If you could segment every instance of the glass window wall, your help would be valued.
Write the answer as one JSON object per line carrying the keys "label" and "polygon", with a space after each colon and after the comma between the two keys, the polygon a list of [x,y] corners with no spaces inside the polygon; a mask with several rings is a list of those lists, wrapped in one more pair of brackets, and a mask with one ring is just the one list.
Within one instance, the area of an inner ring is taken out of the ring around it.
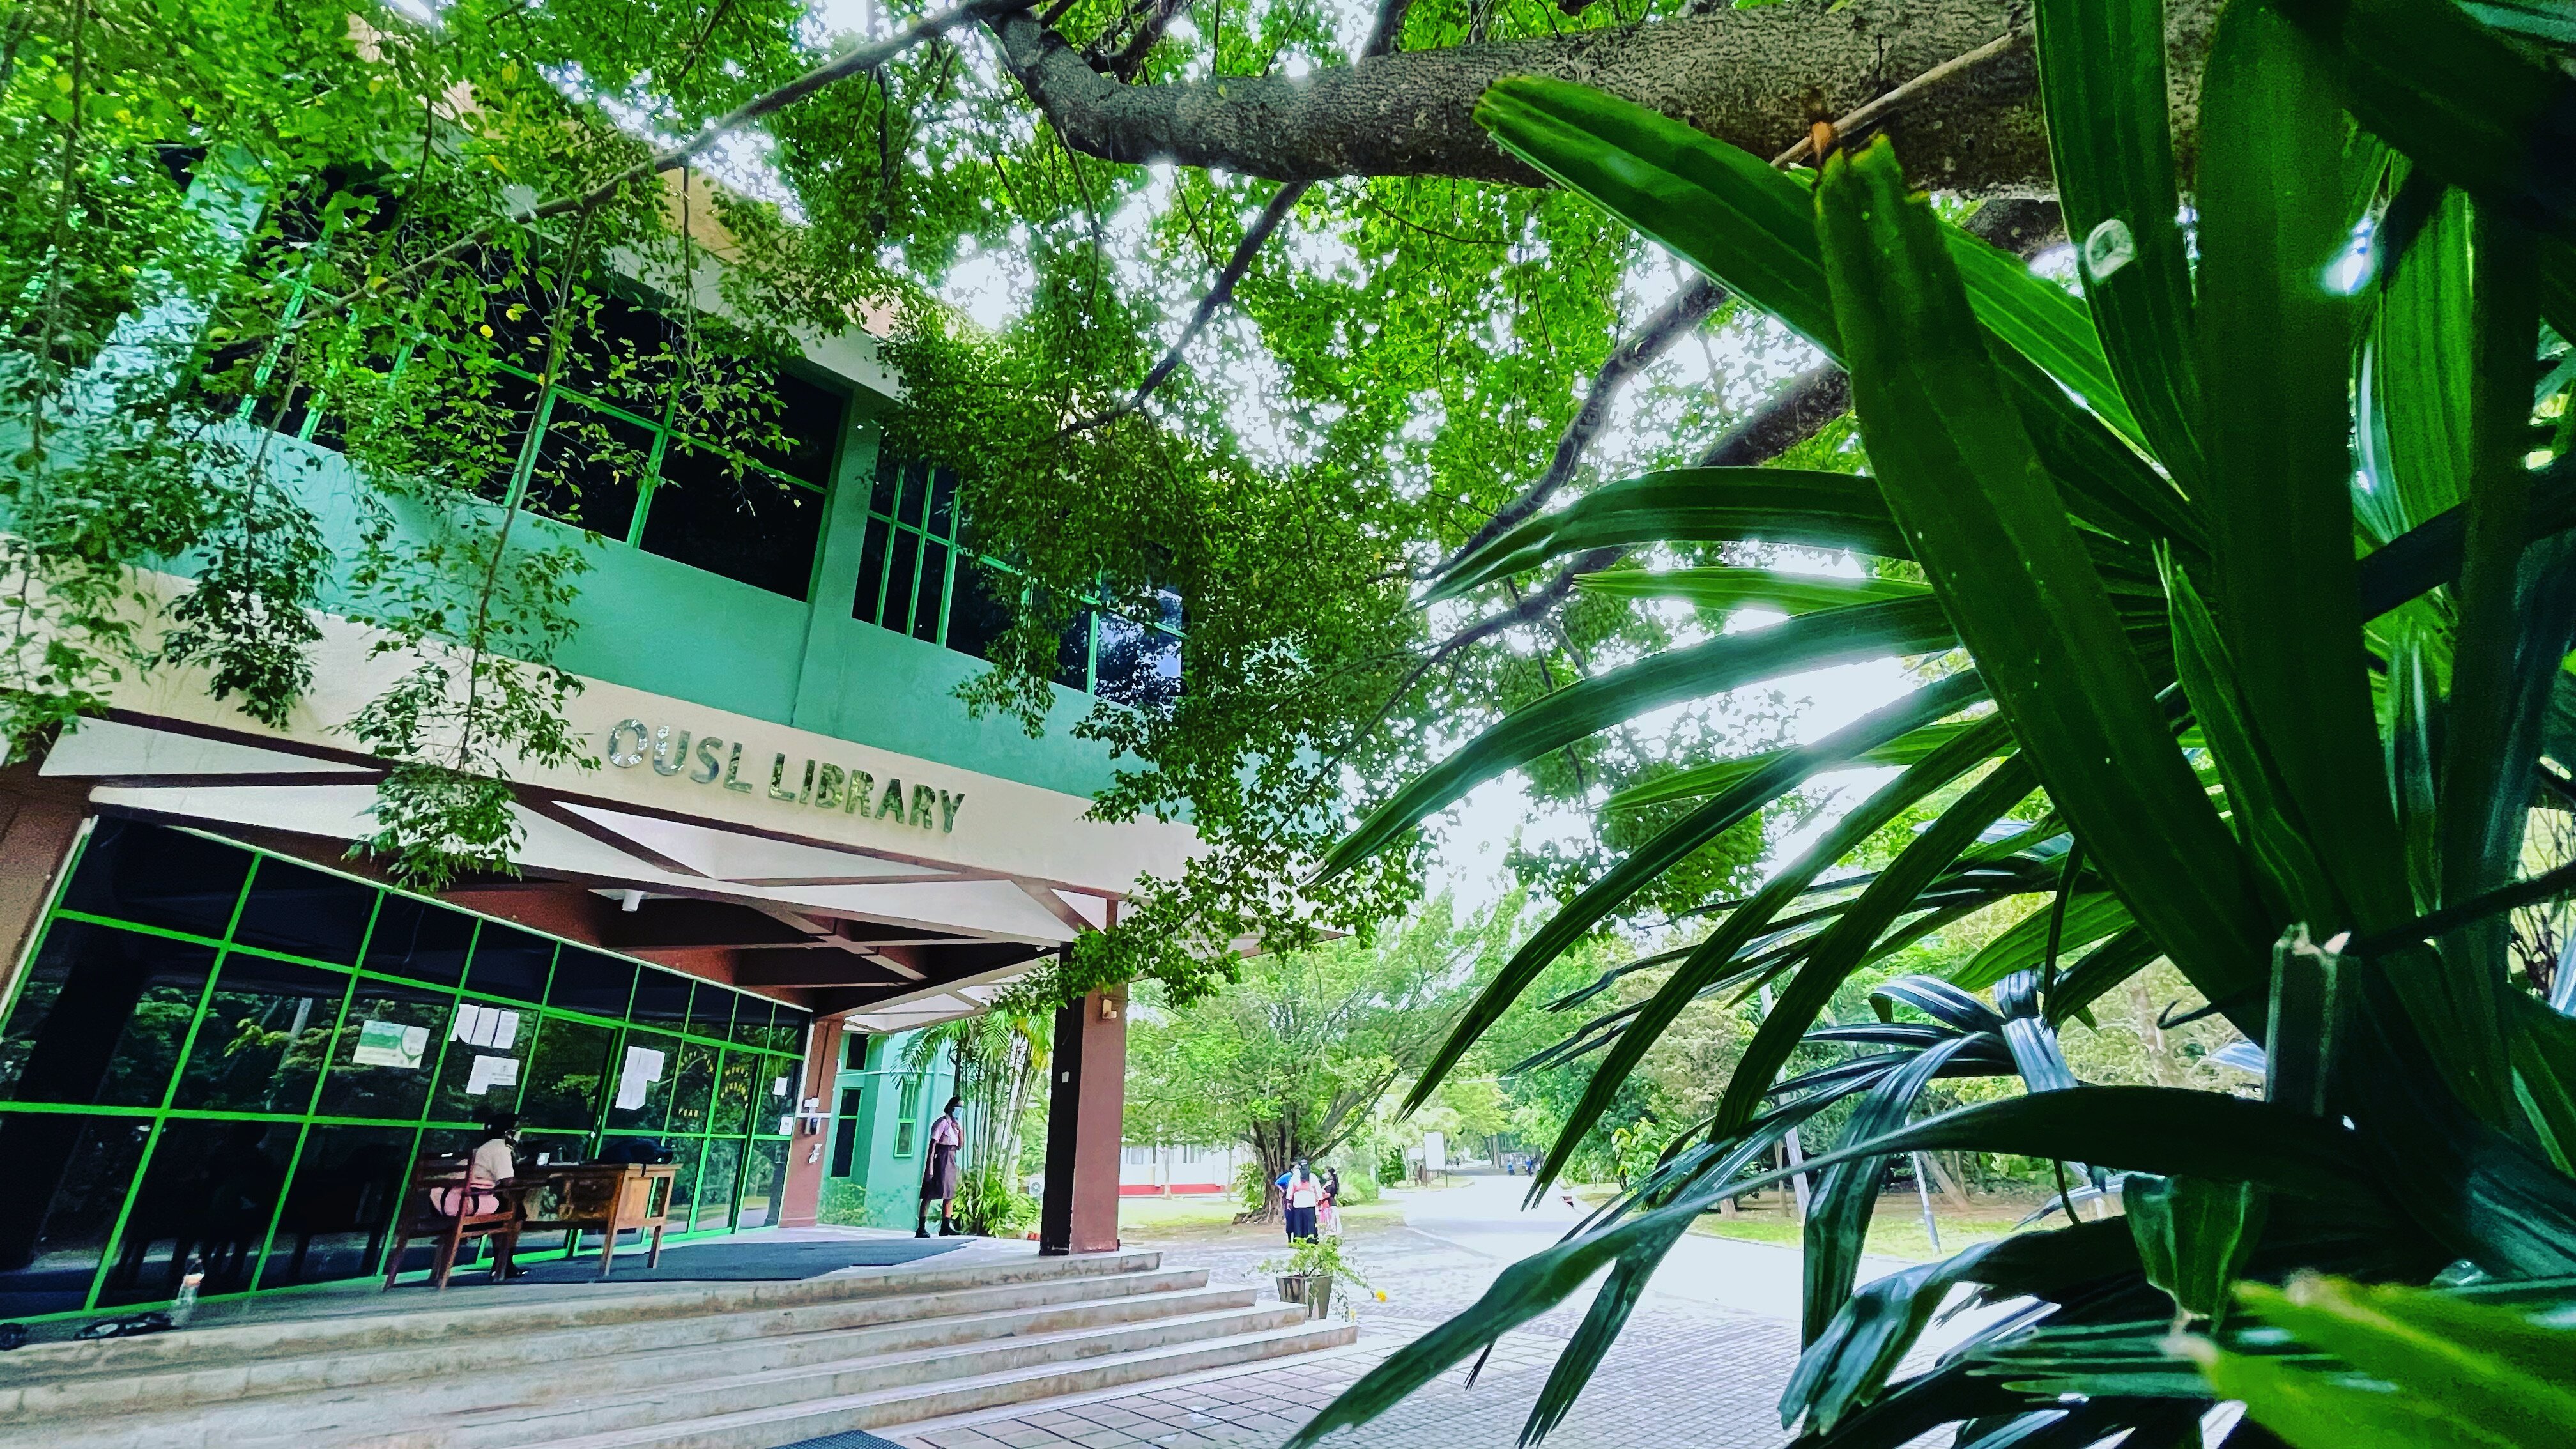
{"label": "glass window wall", "polygon": [[210,1297],[379,1274],[406,1177],[417,1153],[462,1149],[485,1114],[515,1110],[524,1121],[523,1156],[587,1157],[609,1142],[660,1145],[682,1166],[673,1219],[700,1233],[774,1223],[808,1018],[799,1010],[263,853],[160,825],[103,818],[88,839],[0,1022],[0,1156],[19,1178],[0,1199],[0,1320],[167,1302],[193,1262]]}

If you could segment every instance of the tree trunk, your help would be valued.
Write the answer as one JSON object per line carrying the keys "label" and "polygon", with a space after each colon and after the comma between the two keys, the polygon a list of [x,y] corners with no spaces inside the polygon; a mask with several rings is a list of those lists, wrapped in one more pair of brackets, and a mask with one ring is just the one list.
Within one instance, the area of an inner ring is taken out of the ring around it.
{"label": "tree trunk", "polygon": [[[1502,76],[1541,76],[1580,82],[1651,108],[1767,158],[1806,137],[1811,120],[1841,116],[1913,78],[2027,24],[2027,8],[2002,0],[1795,0],[1773,5],[1523,39],[1392,54],[1294,77],[1279,73],[1128,86],[1091,68],[1078,51],[1024,10],[987,21],[1008,67],[1072,149],[1109,160],[1213,168],[1287,182],[1348,176],[1437,175],[1529,185],[1541,178],[1497,146],[1472,115],[1477,99]],[[2053,187],[2028,46],[1926,91],[1889,124],[1916,184],[1976,196],[2049,194]],[[2175,0],[2166,7],[2172,122],[2186,176],[2195,152],[2199,75],[2219,0]]]}

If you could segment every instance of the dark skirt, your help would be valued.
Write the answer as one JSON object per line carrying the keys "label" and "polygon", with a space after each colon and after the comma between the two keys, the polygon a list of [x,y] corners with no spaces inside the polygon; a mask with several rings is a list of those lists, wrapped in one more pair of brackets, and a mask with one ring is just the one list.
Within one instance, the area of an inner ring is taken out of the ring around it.
{"label": "dark skirt", "polygon": [[1313,1207],[1291,1207],[1285,1209],[1287,1235],[1290,1241],[1311,1241],[1317,1239],[1317,1209]]}
{"label": "dark skirt", "polygon": [[921,1190],[921,1200],[946,1200],[955,1198],[959,1178],[958,1148],[952,1144],[933,1144],[930,1148]]}

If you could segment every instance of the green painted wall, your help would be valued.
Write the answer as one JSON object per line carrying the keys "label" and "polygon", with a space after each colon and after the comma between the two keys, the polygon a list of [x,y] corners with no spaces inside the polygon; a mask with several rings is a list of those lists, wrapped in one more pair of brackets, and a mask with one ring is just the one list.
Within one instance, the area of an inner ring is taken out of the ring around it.
{"label": "green painted wall", "polygon": [[[907,1230],[915,1227],[926,1133],[955,1087],[954,1061],[945,1053],[919,1073],[906,1066],[906,1055],[918,1032],[866,1038],[862,1065],[855,1069],[845,1066],[836,1074],[833,1102],[840,1101],[839,1093],[855,1088],[863,1094],[855,1126],[836,1117],[823,1155],[827,1170],[818,1215],[820,1222]],[[919,1080],[915,1126],[909,1135],[900,1130],[906,1081]],[[856,1138],[848,1177],[830,1175],[845,1130]]]}

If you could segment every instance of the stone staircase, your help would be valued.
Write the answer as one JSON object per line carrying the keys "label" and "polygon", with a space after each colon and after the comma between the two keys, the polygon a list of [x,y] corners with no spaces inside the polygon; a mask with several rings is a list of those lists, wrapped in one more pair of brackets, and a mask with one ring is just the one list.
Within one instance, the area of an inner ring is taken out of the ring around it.
{"label": "stone staircase", "polygon": [[764,1449],[851,1429],[880,1428],[1346,1345],[1357,1329],[1337,1322],[1308,1323],[1301,1305],[1260,1304],[1252,1287],[1209,1286],[1204,1270],[1163,1270],[1157,1253],[1120,1253],[1051,1258],[1026,1257],[790,1282],[659,1284],[519,1298],[515,1287],[443,1302],[408,1294],[378,1310],[274,1318],[129,1339],[35,1344],[0,1359],[0,1445],[68,1449],[744,1449]]}

